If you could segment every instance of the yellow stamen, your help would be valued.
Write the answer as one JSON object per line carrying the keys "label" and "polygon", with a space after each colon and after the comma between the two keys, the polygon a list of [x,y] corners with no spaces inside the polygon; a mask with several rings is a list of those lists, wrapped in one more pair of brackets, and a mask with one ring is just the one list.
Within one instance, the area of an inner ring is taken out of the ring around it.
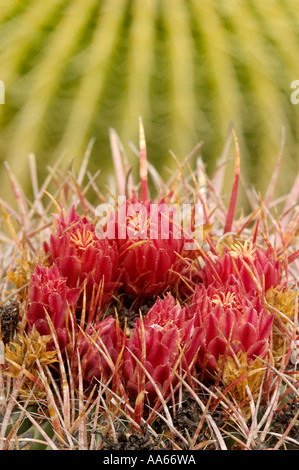
{"label": "yellow stamen", "polygon": [[71,234],[71,238],[70,236],[71,241],[76,247],[79,250],[85,251],[88,247],[93,245],[94,243],[94,238],[93,233],[89,231],[86,227],[83,227],[83,229],[78,229],[75,233]]}

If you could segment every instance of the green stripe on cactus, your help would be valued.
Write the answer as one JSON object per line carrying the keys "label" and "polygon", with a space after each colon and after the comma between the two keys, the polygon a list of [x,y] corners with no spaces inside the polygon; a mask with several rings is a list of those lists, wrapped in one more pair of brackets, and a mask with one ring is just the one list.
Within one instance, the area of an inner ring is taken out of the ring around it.
{"label": "green stripe on cactus", "polygon": [[[26,179],[27,157],[29,152],[35,152],[40,173],[44,175],[46,164],[52,164],[65,151],[66,163],[74,156],[78,167],[89,141],[95,136],[91,170],[103,169],[103,183],[112,167],[108,128],[116,129],[132,164],[135,157],[130,148],[130,142],[138,146],[138,118],[142,116],[146,134],[148,153],[152,162],[165,176],[173,164],[169,149],[182,161],[199,141],[203,141],[202,155],[210,173],[214,168],[223,148],[230,121],[234,121],[241,154],[241,171],[262,192],[268,183],[279,153],[283,126],[286,134],[284,158],[277,192],[287,192],[298,166],[297,146],[298,140],[299,108],[290,102],[291,82],[299,78],[299,65],[297,57],[299,10],[292,0],[259,2],[252,0],[227,2],[190,0],[100,0],[55,0],[47,2],[11,0],[2,6],[0,14],[0,78],[5,84],[5,105],[0,106],[0,161],[8,160],[18,179]],[[6,176],[2,170],[0,180],[4,192],[7,187]],[[226,183],[230,184],[231,172]]]}

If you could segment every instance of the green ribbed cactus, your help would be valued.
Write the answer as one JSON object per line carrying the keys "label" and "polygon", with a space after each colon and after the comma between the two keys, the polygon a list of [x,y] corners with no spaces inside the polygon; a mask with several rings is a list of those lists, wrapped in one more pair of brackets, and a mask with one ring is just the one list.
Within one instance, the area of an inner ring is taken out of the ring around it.
{"label": "green ribbed cactus", "polygon": [[[54,0],[50,2],[10,0],[1,2],[0,17],[0,79],[5,85],[5,105],[0,105],[0,161],[7,160],[18,178],[26,180],[28,152],[36,153],[39,173],[65,151],[67,162],[73,157],[80,161],[91,138],[96,138],[92,155],[93,169],[109,170],[111,163],[109,137],[109,128],[116,128],[130,159],[134,160],[134,153],[130,151],[129,142],[137,143],[138,117],[143,117],[150,160],[162,171],[163,165],[173,165],[170,148],[181,162],[199,141],[203,141],[202,154],[209,170],[213,169],[224,145],[230,121],[234,121],[241,152],[242,170],[261,191],[268,182],[280,150],[283,126],[285,130],[285,144],[283,169],[279,189],[285,193],[299,165],[297,149],[299,110],[290,100],[292,80],[299,79],[298,43],[299,7],[290,0],[245,1],[195,0]],[[1,189],[5,190],[7,176],[2,170]]]}

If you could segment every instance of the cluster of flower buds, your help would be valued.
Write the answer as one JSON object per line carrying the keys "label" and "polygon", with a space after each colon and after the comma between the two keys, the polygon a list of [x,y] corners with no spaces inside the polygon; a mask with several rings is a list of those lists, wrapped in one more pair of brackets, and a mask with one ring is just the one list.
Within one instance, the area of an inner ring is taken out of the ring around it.
{"label": "cluster of flower buds", "polygon": [[[148,400],[151,404],[160,392],[165,396],[174,388],[177,382],[177,370],[196,370],[203,376],[216,377],[225,358],[245,354],[249,363],[257,357],[265,359],[271,346],[273,316],[266,309],[263,302],[263,295],[268,289],[281,285],[281,266],[273,251],[260,249],[246,243],[213,257],[206,253],[205,263],[200,273],[201,280],[195,288],[193,295],[183,305],[174,295],[173,288],[177,279],[176,272],[182,273],[186,254],[184,237],[174,237],[175,228],[168,211],[167,218],[161,206],[157,214],[157,225],[149,224],[152,202],[146,201],[143,205],[146,209],[142,216],[130,215],[130,205],[139,203],[137,195],[133,194],[126,207],[126,218],[118,218],[116,238],[112,240],[98,235],[93,224],[84,217],[79,216],[73,207],[67,218],[63,211],[57,219],[55,232],[44,246],[50,268],[36,265],[29,288],[29,305],[27,316],[30,327],[34,325],[41,334],[50,334],[47,312],[57,333],[61,347],[67,345],[67,332],[66,323],[69,312],[82,308],[82,296],[83,286],[87,301],[100,286],[108,299],[121,286],[121,292],[132,295],[136,299],[154,298],[155,302],[144,318],[137,318],[131,336],[126,336],[115,319],[110,316],[91,326],[80,343],[79,349],[85,381],[90,382],[94,379],[107,380],[116,370],[121,376],[128,394],[134,401],[141,392],[145,392]],[[165,292],[169,292],[163,299],[158,296]],[[125,226],[125,236],[120,236]]]}

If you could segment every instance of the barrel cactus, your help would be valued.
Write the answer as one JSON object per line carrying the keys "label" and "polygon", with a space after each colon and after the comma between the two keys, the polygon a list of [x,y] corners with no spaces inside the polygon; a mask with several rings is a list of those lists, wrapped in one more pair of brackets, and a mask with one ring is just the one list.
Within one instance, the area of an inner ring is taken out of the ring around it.
{"label": "barrel cactus", "polygon": [[[91,139],[95,138],[91,170],[98,170],[98,154],[103,174],[111,171],[108,127],[116,128],[126,149],[137,136],[136,122],[141,114],[148,130],[148,145],[153,163],[166,175],[161,161],[174,168],[168,150],[172,150],[181,161],[199,141],[204,141],[203,155],[210,171],[215,167],[215,160],[222,151],[230,121],[235,123],[249,178],[264,190],[275,165],[282,140],[282,126],[286,131],[284,176],[279,183],[284,190],[288,189],[293,174],[298,168],[292,146],[296,141],[296,123],[298,119],[298,107],[291,102],[292,84],[299,76],[296,44],[298,43],[296,28],[298,12],[291,1],[266,3],[233,1],[227,4],[219,0],[214,2],[193,0],[186,3],[180,0],[151,2],[119,0],[104,2],[93,0],[71,4],[60,0],[38,6],[31,0],[24,5],[20,0],[3,7],[0,20],[0,35],[3,46],[0,53],[2,68],[0,79],[5,86],[5,105],[0,107],[1,137],[0,160],[9,160],[15,174],[20,178],[27,173],[26,157],[33,151],[40,162],[52,164],[63,152],[79,161]],[[8,186],[4,175],[0,187]]]}

